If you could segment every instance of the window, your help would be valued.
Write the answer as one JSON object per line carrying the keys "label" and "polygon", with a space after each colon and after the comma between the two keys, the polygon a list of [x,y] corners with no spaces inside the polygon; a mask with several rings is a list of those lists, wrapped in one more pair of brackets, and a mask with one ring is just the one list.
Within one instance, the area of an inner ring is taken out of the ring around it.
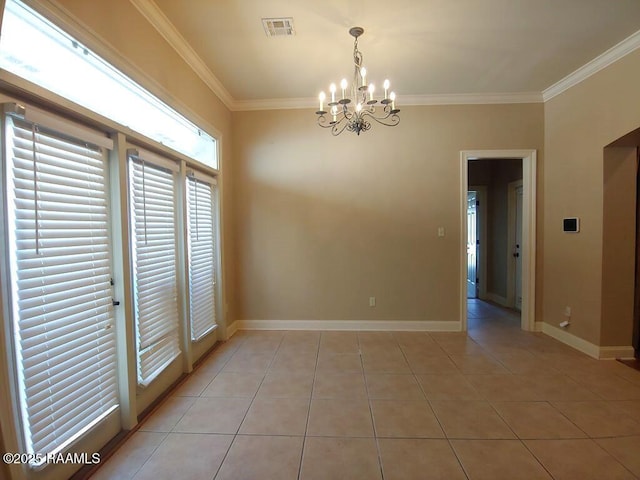
{"label": "window", "polygon": [[[57,454],[72,449],[94,451],[101,447],[106,433],[135,424],[137,414],[149,406],[182,373],[178,361],[191,357],[191,342],[202,339],[198,353],[215,341],[218,266],[217,187],[215,178],[196,174],[187,178],[181,164],[208,171],[203,165],[218,169],[216,140],[33,10],[42,2],[5,0],[0,41],[0,72],[8,84],[1,96],[10,101],[36,97],[58,112],[57,98],[66,98],[61,110],[74,112],[74,118],[90,118],[92,125],[106,124],[105,131],[118,132],[118,138],[165,153],[167,158],[142,149],[116,150],[108,134],[30,106],[6,105],[0,113],[0,197],[1,301],[0,326],[6,330],[9,347],[0,356],[9,360],[0,370],[9,373],[11,392],[0,392],[0,407],[15,410],[15,424],[6,432],[22,453]],[[57,478],[64,467],[31,462],[47,478]],[[183,304],[179,292],[190,298]],[[41,7],[55,14],[55,7]]]}
{"label": "window", "polygon": [[204,177],[200,179],[200,174],[193,173],[186,179],[187,193],[189,276],[191,337],[194,341],[200,339],[216,327],[216,266],[217,254],[216,247],[217,227],[215,213],[216,209],[217,185],[215,179]]}
{"label": "window", "polygon": [[[44,116],[48,124],[33,123],[28,115],[22,118],[6,115],[5,120],[6,149],[5,156],[12,306],[12,320],[21,423],[27,453],[56,453],[62,451],[118,406],[114,317],[112,293],[106,174],[106,147],[111,141],[93,132]],[[97,140],[102,146],[93,145],[92,140]]]}
{"label": "window", "polygon": [[176,164],[149,152],[129,150],[130,203],[135,317],[136,323],[138,369],[138,383],[144,387],[160,374],[180,353],[178,322],[176,246]]}
{"label": "window", "polygon": [[0,45],[0,67],[144,135],[208,166],[218,168],[216,141],[190,121],[82,45],[74,39],[18,0],[6,0]]}

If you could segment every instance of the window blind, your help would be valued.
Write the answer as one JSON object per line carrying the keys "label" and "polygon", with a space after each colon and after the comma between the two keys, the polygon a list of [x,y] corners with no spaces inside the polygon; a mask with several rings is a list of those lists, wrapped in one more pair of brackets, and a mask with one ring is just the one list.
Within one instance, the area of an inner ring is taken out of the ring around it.
{"label": "window blind", "polygon": [[129,157],[131,225],[133,260],[134,299],[136,320],[138,383],[145,387],[180,354],[178,320],[177,289],[175,187],[175,172],[168,161],[164,161],[162,166],[145,160],[144,156],[130,150]]}
{"label": "window blind", "polygon": [[216,327],[216,249],[217,228],[215,199],[217,186],[214,179],[208,181],[199,179],[192,175],[187,178],[188,249],[189,259],[189,287],[191,331],[191,338],[195,341],[201,338],[211,331]]}
{"label": "window blind", "polygon": [[66,448],[118,406],[116,375],[116,351],[112,293],[106,176],[106,151],[83,141],[7,115],[5,122],[9,237],[13,327],[22,429],[27,453],[58,453]]}

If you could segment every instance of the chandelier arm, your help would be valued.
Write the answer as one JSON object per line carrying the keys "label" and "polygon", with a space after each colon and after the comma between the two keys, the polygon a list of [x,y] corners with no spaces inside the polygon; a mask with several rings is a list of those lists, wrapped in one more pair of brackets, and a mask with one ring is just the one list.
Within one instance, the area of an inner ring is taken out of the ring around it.
{"label": "chandelier arm", "polygon": [[332,126],[331,132],[333,136],[337,136],[343,132],[348,126],[349,124],[350,123],[343,118],[339,121],[338,121],[334,124]]}
{"label": "chandelier arm", "polygon": [[318,115],[317,122],[320,127],[325,128],[329,128],[333,127],[333,124],[326,119],[325,115]]}
{"label": "chandelier arm", "polygon": [[351,117],[347,117],[341,112],[336,115],[336,121],[328,121],[325,115],[319,115],[317,121],[318,125],[323,128],[330,128],[332,135],[336,136],[346,129],[350,129],[348,128],[351,123],[350,121]]}
{"label": "chandelier arm", "polygon": [[395,113],[387,112],[385,116],[380,117],[376,116],[368,111],[362,112],[362,117],[369,117],[374,120],[378,123],[387,126],[394,126],[398,125],[400,121],[400,117]]}
{"label": "chandelier arm", "polygon": [[345,106],[347,105],[343,106],[343,110],[341,113],[345,119],[350,120],[352,119],[355,114],[354,112],[349,110],[347,106]]}

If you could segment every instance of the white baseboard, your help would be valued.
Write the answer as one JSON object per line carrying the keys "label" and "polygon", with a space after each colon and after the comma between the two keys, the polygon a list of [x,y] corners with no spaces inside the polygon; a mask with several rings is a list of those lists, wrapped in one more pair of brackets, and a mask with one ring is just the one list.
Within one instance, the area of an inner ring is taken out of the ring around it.
{"label": "white baseboard", "polygon": [[580,338],[565,330],[543,322],[536,322],[536,328],[538,323],[542,323],[542,332],[569,346],[578,350],[596,359],[634,358],[634,350],[632,346],[599,346]]}
{"label": "white baseboard", "polygon": [[508,308],[508,302],[506,298],[502,296],[496,294],[492,292],[487,292],[486,297],[486,299],[492,302],[502,306]]}
{"label": "white baseboard", "polygon": [[422,331],[445,332],[461,332],[461,321],[395,321],[373,320],[237,320],[234,324],[238,330],[310,330],[315,331],[322,330],[326,331],[337,330],[360,331]]}
{"label": "white baseboard", "polygon": [[226,331],[226,337],[225,341],[229,340],[237,331],[238,329],[238,321],[234,321],[236,322],[231,323],[231,325],[227,326]]}
{"label": "white baseboard", "polygon": [[600,359],[633,359],[635,352],[633,346],[605,346],[603,347],[599,347],[600,351]]}

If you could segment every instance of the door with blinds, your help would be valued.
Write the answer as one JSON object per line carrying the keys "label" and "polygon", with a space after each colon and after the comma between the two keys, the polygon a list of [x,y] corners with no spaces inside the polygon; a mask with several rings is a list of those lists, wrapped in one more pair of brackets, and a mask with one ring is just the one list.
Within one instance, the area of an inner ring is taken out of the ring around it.
{"label": "door with blinds", "polygon": [[129,193],[132,245],[134,304],[136,335],[138,385],[147,386],[181,354],[180,345],[177,285],[176,179],[178,168],[175,163],[150,152],[132,149],[128,151],[129,171]]}
{"label": "door with blinds", "polygon": [[35,110],[24,115],[4,117],[5,143],[3,179],[7,203],[7,240],[9,263],[12,337],[14,344],[14,373],[24,449],[27,453],[47,454],[63,452],[117,408],[116,345],[112,285],[107,174],[107,150],[113,143],[104,135]]}
{"label": "door with blinds", "polygon": [[215,179],[196,172],[191,172],[186,180],[188,243],[189,293],[189,308],[191,328],[191,339],[197,342],[217,327],[216,319],[217,239],[217,183]]}

